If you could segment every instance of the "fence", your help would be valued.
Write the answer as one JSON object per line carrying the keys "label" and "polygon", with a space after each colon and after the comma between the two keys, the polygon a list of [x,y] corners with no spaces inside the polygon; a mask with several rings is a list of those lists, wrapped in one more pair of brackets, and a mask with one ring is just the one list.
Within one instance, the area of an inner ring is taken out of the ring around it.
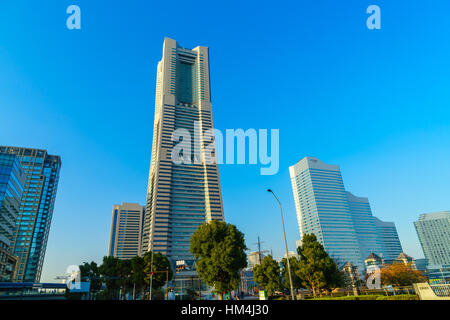
{"label": "fence", "polygon": [[[377,295],[390,296],[404,294],[416,294],[415,290],[413,286],[404,286],[402,287],[388,287],[377,289],[369,289],[362,287],[358,288],[358,295]],[[346,289],[340,289],[336,291],[330,292],[326,292],[318,293],[319,296],[340,297],[347,296],[351,296],[355,295],[355,291],[351,287]],[[299,298],[304,299],[313,298],[313,293],[308,290],[302,290],[299,294]]]}
{"label": "fence", "polygon": [[435,294],[439,297],[450,297],[450,284],[432,284],[434,285],[430,285],[430,286]]}

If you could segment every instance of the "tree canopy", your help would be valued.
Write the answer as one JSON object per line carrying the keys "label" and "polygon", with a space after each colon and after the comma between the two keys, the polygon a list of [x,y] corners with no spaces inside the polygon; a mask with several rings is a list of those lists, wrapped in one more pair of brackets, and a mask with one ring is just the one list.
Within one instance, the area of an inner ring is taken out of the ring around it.
{"label": "tree canopy", "polygon": [[[298,271],[300,267],[299,260],[295,257],[290,257],[289,259],[293,288],[298,290],[302,287],[302,283],[301,279],[298,274]],[[282,268],[282,272],[281,270],[282,278],[282,284],[283,288],[290,290],[290,283],[287,265],[287,260],[288,259],[284,258],[281,260]]]}
{"label": "tree canopy", "polygon": [[267,292],[268,296],[272,296],[276,290],[280,290],[282,286],[281,279],[280,270],[280,266],[278,262],[273,259],[271,255],[267,255],[262,261],[260,265],[255,265],[253,269],[254,277],[255,282],[263,289]]}
{"label": "tree canopy", "polygon": [[420,271],[411,268],[411,263],[406,264],[401,262],[395,262],[391,265],[388,265],[381,269],[381,281],[383,285],[390,285],[398,287],[405,286],[409,286],[413,284],[426,281],[426,279]]}
{"label": "tree canopy", "polygon": [[343,278],[343,273],[339,271],[337,266],[333,259],[328,254],[321,243],[319,242],[314,234],[307,234],[302,237],[302,245],[296,249],[300,257],[299,266],[297,273],[301,280],[304,286],[312,290],[314,295],[319,291],[326,288],[329,289],[338,287],[342,284]]}
{"label": "tree canopy", "polygon": [[112,256],[104,256],[102,265],[99,267],[99,271],[103,278],[106,285],[106,296],[111,299],[115,299],[118,298],[118,290],[120,289],[119,274],[119,267],[120,259]]}
{"label": "tree canopy", "polygon": [[168,280],[170,281],[173,277],[173,272],[171,269],[170,262],[166,256],[158,252],[153,254],[153,268],[151,268],[152,263],[151,262],[151,251],[147,251],[143,256],[144,264],[144,271],[146,275],[146,281],[148,285],[150,283],[151,271],[153,270],[154,273],[152,281],[152,289],[158,289],[166,284],[166,274],[164,271],[168,270]]}
{"label": "tree canopy", "polygon": [[90,293],[92,292],[94,296],[101,289],[102,285],[102,280],[100,277],[100,273],[99,268],[96,262],[93,261],[89,263],[86,262],[82,265],[79,266],[80,271],[81,281],[90,281]]}
{"label": "tree canopy", "polygon": [[154,253],[153,258],[153,270],[151,267],[151,252],[147,252],[142,256],[136,256],[131,259],[121,259],[111,256],[105,256],[102,263],[98,268],[96,262],[86,263],[80,266],[80,269],[82,281],[91,281],[91,292],[95,293],[101,289],[103,283],[106,283],[106,289],[99,298],[114,299],[120,298],[125,299],[128,292],[133,291],[133,299],[136,299],[136,291],[141,291],[142,298],[144,298],[144,294],[150,283],[151,269],[153,272],[152,289],[158,289],[165,285],[167,280],[166,269],[168,273],[169,282],[173,277],[173,273],[168,258],[160,253]]}
{"label": "tree canopy", "polygon": [[215,220],[213,220],[199,226],[192,236],[190,242],[190,250],[196,260],[196,267],[199,277],[203,279],[208,285],[213,286],[219,295],[237,288],[240,281],[240,269],[247,267],[247,259],[245,251],[247,249],[245,245],[244,236],[234,225]]}

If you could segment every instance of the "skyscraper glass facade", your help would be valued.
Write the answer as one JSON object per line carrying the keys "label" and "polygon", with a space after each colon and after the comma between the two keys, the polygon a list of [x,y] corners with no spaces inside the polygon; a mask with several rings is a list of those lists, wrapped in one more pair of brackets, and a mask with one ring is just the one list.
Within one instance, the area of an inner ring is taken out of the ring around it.
{"label": "skyscraper glass facade", "polygon": [[316,158],[306,157],[290,168],[290,172],[301,238],[306,234],[314,233],[330,256],[337,260],[338,264],[343,266],[345,263],[350,262],[360,270],[364,270],[364,266],[357,239],[356,231],[355,231],[344,186],[339,167],[326,164]]}
{"label": "skyscraper glass facade", "polygon": [[420,215],[419,220],[414,223],[424,254],[429,266],[433,266],[433,268],[437,269],[441,266],[446,266],[446,268],[450,268],[450,211],[443,211],[441,212],[422,214]]}
{"label": "skyscraper glass facade", "polygon": [[[218,168],[216,164],[204,163],[204,144],[200,143],[196,153],[182,155],[189,160],[178,164],[172,161],[172,151],[178,142],[172,139],[173,132],[180,129],[190,133],[192,138],[195,134],[201,137],[205,131],[213,128],[209,78],[209,52],[207,47],[197,47],[191,50],[180,47],[175,40],[165,38],[162,60],[158,63],[154,129],[144,228],[141,253],[151,250],[167,255],[174,268],[178,260],[192,266],[193,257],[189,251],[191,236],[198,226],[209,220],[224,220]],[[196,148],[196,142],[192,139],[189,144],[193,152]]]}
{"label": "skyscraper glass facade", "polygon": [[368,199],[356,196],[345,190],[339,166],[327,164],[315,158],[306,157],[290,168],[290,173],[299,226],[300,236],[307,234],[314,233],[330,255],[341,265],[349,261],[358,268],[361,273],[365,267],[363,262],[370,254],[374,253],[387,259],[396,259],[402,250],[395,226],[392,222],[384,222],[373,216]]}
{"label": "skyscraper glass facade", "polygon": [[42,270],[47,243],[53,212],[58,183],[61,164],[61,160],[59,156],[50,155],[44,150],[14,147],[8,147],[0,146],[0,152],[12,154],[18,158],[25,175],[25,180],[24,191],[21,198],[18,218],[16,222],[16,230],[13,236],[12,253],[19,258],[15,277],[15,281],[24,282],[39,282]]}
{"label": "skyscraper glass facade", "polygon": [[360,250],[363,260],[367,258],[372,252],[378,255],[382,255],[383,251],[379,239],[379,231],[376,227],[375,222],[368,199],[361,197],[357,197],[350,192],[346,192],[349,206]]}
{"label": "skyscraper glass facade", "polygon": [[16,229],[16,221],[19,214],[20,202],[24,186],[24,173],[20,165],[18,158],[14,155],[0,152],[0,282],[5,281],[11,281],[14,273],[17,262],[17,258],[11,253],[11,245]]}
{"label": "skyscraper glass facade", "polygon": [[374,217],[379,246],[381,250],[380,255],[384,259],[385,263],[390,263],[396,259],[402,251],[401,243],[394,222],[386,222]]}

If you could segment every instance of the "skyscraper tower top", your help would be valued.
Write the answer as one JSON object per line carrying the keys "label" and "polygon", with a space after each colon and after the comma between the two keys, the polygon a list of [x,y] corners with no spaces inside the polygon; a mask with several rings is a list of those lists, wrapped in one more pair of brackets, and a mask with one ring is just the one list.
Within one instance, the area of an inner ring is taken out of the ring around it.
{"label": "skyscraper tower top", "polygon": [[177,105],[177,104],[194,105],[211,110],[211,101],[209,71],[209,51],[208,47],[200,46],[190,49],[183,48],[174,40],[169,38],[165,38],[163,48],[163,56],[157,67],[157,80],[156,101],[157,105],[162,102],[163,97],[166,103]]}
{"label": "skyscraper tower top", "polygon": [[311,157],[305,157],[292,166],[289,167],[290,173],[295,175],[297,173],[305,170],[312,169],[322,169],[332,171],[339,171],[340,173],[340,168],[338,165],[328,164],[324,162],[317,158]]}

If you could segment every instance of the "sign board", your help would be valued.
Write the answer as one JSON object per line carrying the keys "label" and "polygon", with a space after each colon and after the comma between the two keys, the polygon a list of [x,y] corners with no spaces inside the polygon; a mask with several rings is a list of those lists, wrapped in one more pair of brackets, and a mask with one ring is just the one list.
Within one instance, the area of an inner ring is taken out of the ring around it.
{"label": "sign board", "polygon": [[262,300],[267,300],[266,293],[265,291],[260,290],[259,293],[259,299]]}
{"label": "sign board", "polygon": [[71,293],[76,293],[74,292],[81,293],[88,293],[90,290],[90,282],[80,282],[76,283],[71,283],[69,288]]}

